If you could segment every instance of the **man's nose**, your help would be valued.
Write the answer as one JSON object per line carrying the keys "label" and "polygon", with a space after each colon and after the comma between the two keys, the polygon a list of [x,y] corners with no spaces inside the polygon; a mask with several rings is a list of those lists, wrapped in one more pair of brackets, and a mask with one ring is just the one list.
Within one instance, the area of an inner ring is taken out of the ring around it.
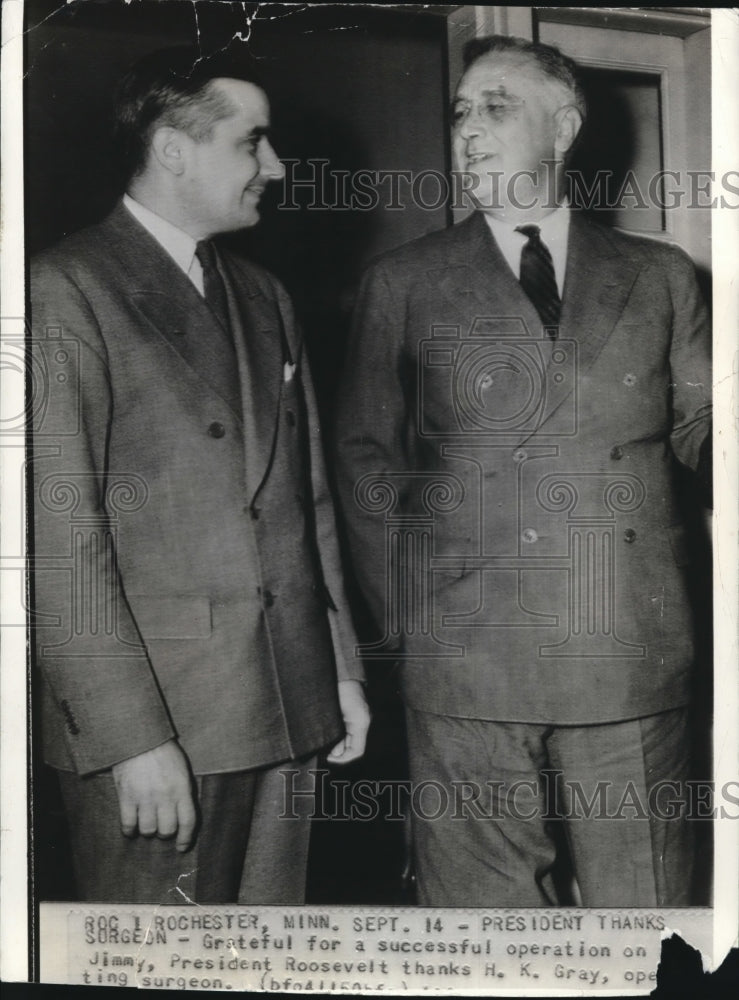
{"label": "man's nose", "polygon": [[284,178],[285,174],[284,166],[266,137],[260,143],[259,156],[260,174],[267,180],[280,180]]}
{"label": "man's nose", "polygon": [[471,109],[460,126],[459,133],[463,138],[468,139],[484,134],[487,130],[486,125],[479,111]]}

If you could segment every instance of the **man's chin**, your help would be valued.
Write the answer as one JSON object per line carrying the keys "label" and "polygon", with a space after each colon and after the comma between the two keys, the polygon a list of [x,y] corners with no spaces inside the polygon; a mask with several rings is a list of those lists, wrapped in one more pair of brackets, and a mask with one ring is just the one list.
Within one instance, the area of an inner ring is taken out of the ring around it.
{"label": "man's chin", "polygon": [[260,201],[263,191],[253,191],[246,189],[242,203],[242,219],[241,228],[247,228],[255,225],[261,220],[261,210]]}
{"label": "man's chin", "polygon": [[231,219],[227,228],[225,228],[220,232],[236,232],[256,226],[259,222],[261,218],[259,210],[255,207],[250,207],[248,211],[242,211],[239,216]]}

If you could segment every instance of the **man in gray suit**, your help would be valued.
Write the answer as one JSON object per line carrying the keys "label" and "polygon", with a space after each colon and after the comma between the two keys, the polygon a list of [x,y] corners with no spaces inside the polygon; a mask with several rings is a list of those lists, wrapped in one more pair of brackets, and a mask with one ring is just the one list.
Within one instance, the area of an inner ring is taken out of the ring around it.
{"label": "man in gray suit", "polygon": [[381,631],[368,656],[399,652],[414,794],[412,815],[419,902],[428,905],[540,906],[557,902],[552,876],[556,854],[546,820],[562,816],[582,902],[589,906],[660,906],[690,903],[692,845],[685,809],[689,738],[688,707],[693,649],[685,573],[688,551],[674,480],[676,460],[691,468],[710,467],[709,326],[689,259],[677,247],[604,229],[570,208],[564,195],[564,165],[584,119],[585,104],[574,63],[552,48],[504,36],[471,41],[452,110],[454,155],[478,209],[467,221],[400,248],[370,267],[360,291],[337,422],[342,498],[356,570]]}
{"label": "man in gray suit", "polygon": [[329,762],[348,763],[363,753],[368,719],[344,592],[306,352],[285,291],[269,273],[215,246],[210,237],[256,224],[264,186],[284,175],[269,139],[269,103],[245,60],[173,48],[143,58],[121,82],[116,109],[117,139],[128,177],[125,195],[109,217],[39,256],[31,276],[33,370],[43,375],[49,391],[34,400],[35,604],[46,760],[59,770],[80,896],[90,901],[300,903],[304,897],[310,809],[308,799],[290,793],[308,789],[316,752],[326,748]]}

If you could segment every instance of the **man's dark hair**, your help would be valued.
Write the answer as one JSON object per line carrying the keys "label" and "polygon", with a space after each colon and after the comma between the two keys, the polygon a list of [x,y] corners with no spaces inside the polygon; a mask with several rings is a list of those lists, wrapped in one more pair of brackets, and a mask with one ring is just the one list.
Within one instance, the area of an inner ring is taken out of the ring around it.
{"label": "man's dark hair", "polygon": [[491,35],[472,39],[463,47],[463,63],[465,71],[480,58],[492,53],[515,52],[527,57],[536,63],[543,74],[563,84],[573,95],[573,102],[580,112],[584,121],[586,114],[586,102],[577,64],[553,46],[532,42],[513,36]]}
{"label": "man's dark hair", "polygon": [[166,125],[183,130],[197,142],[209,139],[215,123],[233,112],[233,105],[212,83],[217,78],[232,78],[263,86],[247,51],[229,50],[204,57],[196,48],[183,46],[152,52],[137,61],[122,78],[116,91],[114,108],[113,137],[121,168],[127,181],[141,172],[146,164],[152,134],[155,128]]}

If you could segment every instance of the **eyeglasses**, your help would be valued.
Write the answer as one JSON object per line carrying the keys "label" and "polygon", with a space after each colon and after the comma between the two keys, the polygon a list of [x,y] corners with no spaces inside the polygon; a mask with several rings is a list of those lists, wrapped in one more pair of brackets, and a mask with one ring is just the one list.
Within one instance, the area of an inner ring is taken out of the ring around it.
{"label": "eyeglasses", "polygon": [[452,103],[450,110],[450,117],[453,128],[458,128],[468,121],[475,110],[478,116],[497,123],[501,122],[519,110],[526,102],[521,99],[509,99],[501,100],[491,99],[477,105],[476,110],[471,102],[457,100]]}

